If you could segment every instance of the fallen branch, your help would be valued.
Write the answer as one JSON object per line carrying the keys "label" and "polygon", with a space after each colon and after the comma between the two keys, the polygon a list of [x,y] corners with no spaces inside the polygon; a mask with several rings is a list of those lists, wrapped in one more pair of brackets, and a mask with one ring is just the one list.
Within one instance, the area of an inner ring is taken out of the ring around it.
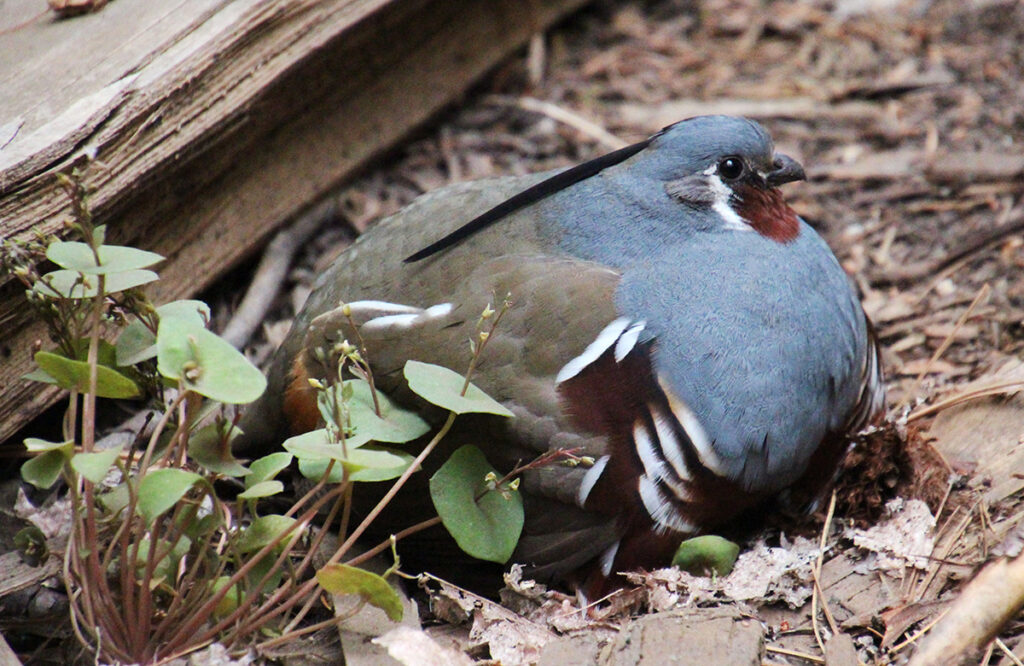
{"label": "fallen branch", "polygon": [[962,593],[946,615],[939,621],[911,660],[908,666],[929,666],[935,664],[952,664],[967,663],[996,636],[1005,623],[1016,615],[1024,605],[1024,554],[1011,559],[1000,559],[989,564],[964,589]]}

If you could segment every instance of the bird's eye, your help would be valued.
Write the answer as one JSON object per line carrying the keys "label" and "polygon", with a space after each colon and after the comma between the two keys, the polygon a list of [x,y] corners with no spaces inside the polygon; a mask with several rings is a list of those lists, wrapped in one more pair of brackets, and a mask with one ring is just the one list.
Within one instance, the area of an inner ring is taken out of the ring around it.
{"label": "bird's eye", "polygon": [[718,174],[726,180],[735,180],[741,177],[744,172],[744,163],[739,157],[732,156],[722,159],[718,164]]}

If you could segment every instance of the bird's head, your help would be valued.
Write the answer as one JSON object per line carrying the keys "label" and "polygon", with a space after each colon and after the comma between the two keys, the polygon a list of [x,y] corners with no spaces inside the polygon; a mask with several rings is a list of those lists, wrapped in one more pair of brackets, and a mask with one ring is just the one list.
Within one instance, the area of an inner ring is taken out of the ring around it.
{"label": "bird's head", "polygon": [[[674,204],[688,206],[704,214],[696,217],[715,228],[755,231],[772,240],[787,244],[800,234],[799,218],[783,199],[778,185],[806,178],[803,169],[793,158],[775,153],[771,138],[758,123],[742,118],[726,116],[701,116],[675,123],[650,138],[560,172],[532,186],[492,208],[405,259],[407,263],[420,261],[456,244],[517,211],[557,195],[563,199],[548,210],[562,233],[567,220],[572,220],[583,237],[577,252],[586,247],[608,256],[624,256],[646,251],[643,243],[637,244],[635,236],[622,235],[621,228],[611,228],[603,222],[616,215],[605,195],[608,185],[595,175],[618,179],[618,189],[642,200],[651,195],[650,183],[661,183]],[[596,205],[601,214],[586,215]],[[598,227],[583,228],[588,220]],[[630,211],[622,211],[624,220]]]}
{"label": "bird's head", "polygon": [[790,157],[776,152],[771,138],[758,123],[742,118],[723,116],[703,116],[679,122],[666,128],[653,137],[647,149],[645,158],[665,184],[666,192],[678,203],[698,208],[710,207],[722,228],[757,232],[768,238],[783,243],[791,241],[799,234],[799,221],[795,212],[786,204],[778,187],[783,184],[806,178],[802,165]]}

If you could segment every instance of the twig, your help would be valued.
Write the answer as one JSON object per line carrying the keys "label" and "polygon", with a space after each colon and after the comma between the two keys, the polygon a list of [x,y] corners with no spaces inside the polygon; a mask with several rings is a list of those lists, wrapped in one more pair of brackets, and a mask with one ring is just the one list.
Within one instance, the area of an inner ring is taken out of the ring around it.
{"label": "twig", "polygon": [[877,287],[911,283],[930,276],[937,276],[935,280],[929,284],[924,293],[928,293],[939,279],[953,272],[976,254],[993,244],[1007,237],[1024,231],[1024,208],[1013,211],[1008,210],[997,223],[998,226],[985,235],[969,243],[960,250],[938,261],[914,264],[877,276],[873,276],[871,282]]}
{"label": "twig", "polygon": [[367,529],[401,489],[414,472],[418,470],[425,459],[444,438],[454,423],[457,414],[451,412],[442,427],[397,480],[385,495],[356,528],[352,532],[329,560],[327,564],[337,564],[362,534]]}
{"label": "twig", "polygon": [[766,652],[770,652],[787,656],[801,659],[819,664],[824,664],[826,663],[825,659],[809,654],[774,646],[766,645],[765,648]]}
{"label": "twig", "polygon": [[969,306],[959,318],[953,328],[931,357],[916,379],[914,383],[897,408],[897,411],[902,411],[920,388],[924,378],[928,373],[933,365],[942,356],[952,343],[956,334],[962,327],[973,313],[975,309],[991,293],[991,288],[987,282],[982,286]]}
{"label": "twig", "polygon": [[997,221],[995,226],[995,230],[970,244],[962,250],[940,261],[936,264],[932,279],[916,297],[913,301],[915,305],[919,304],[938,284],[967,263],[974,255],[1003,238],[1021,231],[1024,226],[1024,215],[1020,215],[1020,219],[1013,224],[1007,224],[1014,211],[1009,205]]}
{"label": "twig", "polygon": [[812,625],[815,638],[823,654],[825,653],[825,644],[820,631],[817,620],[817,607],[820,599],[823,612],[834,636],[840,632],[825,600],[820,583],[820,575],[823,562],[825,548],[836,505],[836,493],[833,489],[819,544],[819,553],[812,573],[814,582],[811,613]]}
{"label": "twig", "polygon": [[896,653],[902,651],[919,640],[935,626],[950,610],[946,609],[930,622],[902,643],[893,646],[890,650],[891,653]]}
{"label": "twig", "polygon": [[286,276],[295,254],[320,226],[325,221],[336,213],[336,201],[328,199],[299,216],[292,225],[280,231],[266,248],[249,288],[221,336],[236,348],[241,348],[248,342],[263,320],[285,281]]}
{"label": "twig", "polygon": [[628,144],[591,120],[587,119],[575,112],[549,102],[530,97],[513,98],[495,95],[488,98],[489,101],[507,105],[511,104],[518,106],[522,109],[547,116],[578,131],[610,149],[615,150],[626,147]]}
{"label": "twig", "polygon": [[966,586],[949,611],[910,661],[910,666],[921,666],[938,663],[956,663],[992,640],[1000,630],[1024,605],[1024,555],[1011,559],[1001,559],[991,562]]}
{"label": "twig", "polygon": [[527,67],[530,84],[535,87],[542,85],[547,63],[547,54],[545,34],[541,32],[537,32],[532,35],[528,46],[527,59]]}
{"label": "twig", "polygon": [[908,422],[916,420],[969,401],[985,397],[997,395],[1024,390],[1024,380],[1014,380],[1016,381],[1000,382],[967,391],[944,399],[931,405],[924,406],[910,413],[907,417]]}
{"label": "twig", "polygon": [[[385,551],[391,546],[391,539],[387,539],[376,546],[360,554],[345,562],[347,566],[356,566]],[[437,525],[443,522],[439,516],[435,516],[407,528],[393,535],[395,540],[400,540],[410,535]]]}
{"label": "twig", "polygon": [[[918,583],[912,593],[911,598],[914,602],[918,602],[922,600],[929,587],[965,530],[971,521],[973,512],[969,512],[963,518],[952,533],[941,555],[937,556],[932,560],[932,564],[922,580]],[[954,517],[951,515],[950,520]]]}
{"label": "twig", "polygon": [[1008,647],[1001,639],[997,637],[995,643],[1009,660],[1010,659],[1015,666],[1024,666],[1024,664]]}

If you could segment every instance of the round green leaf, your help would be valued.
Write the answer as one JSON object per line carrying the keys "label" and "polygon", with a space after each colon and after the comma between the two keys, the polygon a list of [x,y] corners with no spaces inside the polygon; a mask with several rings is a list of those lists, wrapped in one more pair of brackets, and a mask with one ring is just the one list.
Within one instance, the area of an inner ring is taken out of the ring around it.
{"label": "round green leaf", "polygon": [[58,384],[57,380],[40,368],[37,367],[36,369],[28,373],[23,374],[21,379],[56,385]]}
{"label": "round green leaf", "polygon": [[46,253],[47,258],[63,268],[89,274],[105,274],[122,272],[149,267],[163,260],[163,255],[124,246],[101,245],[98,249],[99,265],[91,249],[86,243],[70,241],[60,241],[49,244]]}
{"label": "round green leaf", "polygon": [[412,390],[429,402],[449,410],[457,414],[472,413],[487,413],[509,417],[514,416],[509,410],[471,383],[464,396],[460,394],[465,381],[464,377],[449,369],[441,366],[409,360],[405,365],[404,374]]}
{"label": "round green leaf", "polygon": [[[430,426],[414,412],[396,406],[382,393],[377,390],[377,399],[381,414],[379,417],[375,411],[371,387],[367,381],[360,379],[344,381],[345,386],[350,387],[349,410],[351,424],[357,434],[379,442],[402,443],[416,439],[429,432]],[[342,389],[336,385],[332,388],[338,399]]]}
{"label": "round green leaf", "polygon": [[62,442],[51,442],[36,438],[25,438],[24,443],[29,453],[37,454],[21,466],[21,477],[27,482],[41,489],[50,488],[59,478],[65,462],[74,454],[74,442],[70,440]]}
{"label": "round green leaf", "polygon": [[115,347],[116,353],[116,361],[119,366],[133,365],[149,359],[155,357],[157,352],[156,345],[156,337],[140,320],[135,320],[123,329],[117,340]]}
{"label": "round green leaf", "polygon": [[[34,291],[46,297],[75,299],[92,298],[97,294],[99,281],[96,275],[87,275],[77,271],[62,269],[45,274],[33,287]],[[158,274],[148,270],[133,270],[107,275],[104,286],[105,294],[111,294],[158,280]]]}
{"label": "round green leaf", "polygon": [[139,496],[137,507],[140,514],[148,523],[153,521],[157,517],[174,506],[196,484],[204,480],[201,476],[195,473],[173,468],[153,470],[146,474],[141,481],[139,487]]}
{"label": "round green leaf", "polygon": [[98,496],[99,501],[108,514],[116,514],[122,511],[128,506],[130,499],[130,494],[127,482],[123,482],[114,487],[107,489]]}
{"label": "round green leaf", "polygon": [[403,609],[401,599],[397,593],[383,577],[363,569],[343,564],[329,564],[316,573],[317,580],[324,589],[333,594],[349,594],[358,595],[369,604],[383,610],[392,621],[399,622],[403,616]]}
{"label": "round green leaf", "polygon": [[290,453],[278,451],[252,461],[249,466],[249,473],[245,478],[246,487],[250,487],[257,483],[273,479],[278,473],[285,469],[291,464],[293,457]]}
{"label": "round green leaf", "polygon": [[[117,365],[121,366],[132,365],[157,356],[156,337],[140,320],[134,320],[122,332],[117,341],[116,348]],[[210,318],[209,306],[204,302],[196,300],[180,300],[173,301],[156,308],[158,318],[179,316],[189,319],[193,319],[198,326],[203,327]]]}
{"label": "round green leaf", "polygon": [[303,460],[322,461],[334,460],[344,465],[351,475],[368,468],[382,471],[407,466],[407,462],[401,457],[392,452],[379,448],[364,447],[365,441],[358,442],[353,439],[346,440],[346,448],[337,443],[324,443],[327,437],[325,429],[290,438],[284,442],[283,447],[302,462]]}
{"label": "round green leaf", "polygon": [[[35,354],[35,360],[41,369],[56,380],[57,384],[63,388],[86,393],[89,389],[90,366],[87,362],[69,359],[56,353],[41,351]],[[124,399],[137,397],[142,393],[136,383],[113,369],[103,365],[97,365],[97,397]]]}
{"label": "round green leaf", "polygon": [[[243,592],[240,584],[236,583],[220,600],[215,607],[212,614],[215,618],[220,619],[226,617],[235,611],[240,604],[243,598]],[[227,576],[221,576],[214,580],[210,591],[211,597],[225,587],[230,581],[231,577]]]}
{"label": "round green leaf", "polygon": [[249,500],[257,499],[274,495],[284,491],[284,486],[282,482],[277,480],[268,480],[256,483],[243,492],[238,494],[237,498]]}
{"label": "round green leaf", "polygon": [[71,459],[71,466],[78,474],[95,484],[101,483],[120,454],[120,449],[114,448],[101,451],[86,453],[77,453]]}
{"label": "round green leaf", "polygon": [[266,386],[266,380],[261,371],[250,363],[240,352],[220,337],[200,326],[192,318],[176,316],[161,318],[157,336],[158,360],[158,370],[164,377],[183,381],[186,388],[217,401],[232,404],[250,403],[262,394]]}
{"label": "round green leaf", "polygon": [[719,576],[726,576],[731,572],[736,561],[740,550],[737,544],[717,535],[704,535],[683,541],[678,548],[671,563],[683,570],[695,575],[706,576],[713,573]]}
{"label": "round green leaf", "polygon": [[30,566],[35,567],[40,566],[46,559],[49,553],[45,535],[40,528],[34,525],[30,525],[15,533],[13,542],[23,561]]}
{"label": "round green leaf", "polygon": [[29,437],[24,440],[25,447],[29,453],[42,453],[50,451],[59,451],[66,457],[70,457],[74,449],[74,443],[71,439],[61,442],[52,442],[36,438]]}
{"label": "round green leaf", "polygon": [[[297,521],[293,518],[275,514],[258,517],[247,527],[243,530],[236,544],[240,553],[245,554],[258,551],[276,539]],[[287,539],[294,539],[300,534],[302,530],[296,530]]]}
{"label": "round green leaf", "polygon": [[65,462],[65,455],[60,451],[52,450],[32,458],[24,463],[21,468],[21,476],[27,482],[40,489],[50,488],[59,478]]}
{"label": "round green leaf", "polygon": [[524,519],[522,496],[518,492],[508,489],[488,490],[484,478],[490,473],[500,476],[489,463],[482,452],[474,446],[463,446],[455,452],[430,479],[429,488],[434,505],[444,525],[463,551],[476,558],[504,564],[511,556],[521,535]]}
{"label": "round green leaf", "polygon": [[196,462],[209,471],[232,477],[242,477],[249,474],[250,470],[240,463],[233,456],[229,445],[225,447],[222,426],[231,427],[231,424],[225,424],[211,423],[201,428],[190,436],[188,444],[188,453]]}
{"label": "round green leaf", "polygon": [[[288,438],[282,446],[298,458],[306,458],[323,460],[330,459],[337,459],[342,456],[340,444],[332,441],[327,430],[322,428]],[[353,436],[345,439],[345,446],[350,450],[362,447],[370,441],[368,437],[362,436]]]}
{"label": "round green leaf", "polygon": [[[401,476],[414,460],[413,456],[401,451],[386,449],[378,449],[369,445],[366,450],[383,450],[391,455],[396,456],[402,460],[401,464],[393,467],[366,467],[349,472],[349,480],[357,482],[373,482],[389,480]],[[317,481],[322,478],[328,467],[329,459],[320,459],[305,458],[299,460],[299,469],[305,478]],[[326,480],[330,483],[339,483],[343,481],[344,475],[344,464],[335,464]]]}
{"label": "round green leaf", "polygon": [[[167,554],[155,563],[152,582],[159,583],[174,579],[180,568],[181,561],[187,554],[191,547],[191,541],[186,535],[182,534],[175,543],[168,549],[169,541],[165,539],[157,539],[156,551]],[[136,567],[140,570],[147,566],[149,551],[152,546],[152,540],[147,536],[139,541],[138,556],[135,561]]]}

